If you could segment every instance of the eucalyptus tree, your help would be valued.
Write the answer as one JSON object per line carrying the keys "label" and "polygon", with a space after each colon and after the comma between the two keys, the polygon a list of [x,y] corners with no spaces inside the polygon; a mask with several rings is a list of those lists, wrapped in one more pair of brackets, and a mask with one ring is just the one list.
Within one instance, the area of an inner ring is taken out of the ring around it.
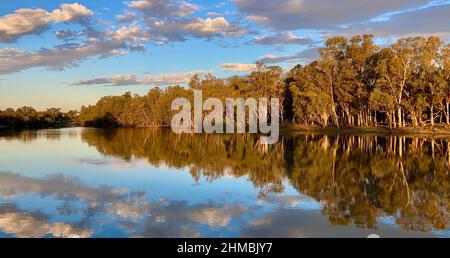
{"label": "eucalyptus tree", "polygon": [[450,125],[450,44],[447,44],[442,48],[441,53],[441,59],[440,57],[442,68],[442,73],[444,81],[444,87],[446,95],[445,96],[446,117],[446,121],[447,125]]}
{"label": "eucalyptus tree", "polygon": [[377,81],[377,85],[382,91],[386,91],[394,97],[397,113],[398,114],[393,114],[392,118],[394,127],[404,127],[406,123],[403,118],[403,102],[405,95],[405,88],[409,79],[410,79],[413,68],[414,54],[413,44],[414,40],[413,38],[402,38],[388,48],[381,49],[381,54],[382,58],[378,64],[377,71],[380,77]]}
{"label": "eucalyptus tree", "polygon": [[331,104],[331,113],[333,120],[337,127],[340,127],[339,117],[337,112],[338,106],[336,98],[338,89],[342,88],[344,83],[343,72],[342,64],[345,58],[345,52],[348,44],[348,40],[344,37],[335,37],[329,39],[325,42],[324,47],[319,49],[320,58],[318,62],[317,71],[320,75],[321,78],[320,83],[325,85],[318,86],[321,87],[328,92],[325,94],[330,97],[329,101]]}
{"label": "eucalyptus tree", "polygon": [[370,93],[372,92],[375,86],[376,79],[376,75],[374,72],[370,58],[378,51],[378,48],[373,41],[373,35],[358,35],[351,38],[346,51],[346,57],[349,61],[350,65],[350,72],[346,73],[351,75],[349,84],[351,85],[349,93],[355,98],[353,103],[355,111],[360,119],[360,124],[364,123],[367,127],[373,119],[374,115],[370,109],[369,102]]}
{"label": "eucalyptus tree", "polygon": [[429,110],[430,112],[429,116],[431,127],[435,125],[435,110],[444,111],[445,86],[440,62],[441,49],[443,45],[443,41],[437,37],[430,37],[426,39],[418,37],[419,44],[415,47],[419,52],[419,59],[421,70],[422,81],[426,84],[426,88],[428,95]]}
{"label": "eucalyptus tree", "polygon": [[302,121],[306,124],[315,123],[325,127],[329,126],[330,119],[333,115],[337,116],[335,108],[334,96],[330,90],[328,82],[325,74],[321,72],[322,70],[322,64],[316,61],[297,71],[294,77],[294,82],[292,82],[290,88],[293,98],[293,104],[295,117],[297,121]]}

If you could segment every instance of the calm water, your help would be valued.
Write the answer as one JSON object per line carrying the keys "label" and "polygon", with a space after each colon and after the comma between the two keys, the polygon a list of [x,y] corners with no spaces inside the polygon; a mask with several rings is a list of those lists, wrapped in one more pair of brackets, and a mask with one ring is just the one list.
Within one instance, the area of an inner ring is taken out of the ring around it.
{"label": "calm water", "polygon": [[0,237],[366,237],[370,234],[377,234],[383,237],[450,237],[450,184],[449,165],[450,155],[449,142],[444,138],[422,138],[390,136],[316,135],[284,135],[278,144],[269,148],[259,145],[257,137],[246,135],[174,135],[165,131],[128,129],[112,130],[74,129],[30,131],[0,137]]}

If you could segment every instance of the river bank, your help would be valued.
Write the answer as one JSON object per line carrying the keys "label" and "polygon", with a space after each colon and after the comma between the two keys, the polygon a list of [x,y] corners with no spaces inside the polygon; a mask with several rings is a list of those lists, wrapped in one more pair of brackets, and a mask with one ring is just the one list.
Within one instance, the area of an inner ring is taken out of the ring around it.
{"label": "river bank", "polygon": [[446,136],[450,136],[450,126],[442,125],[437,125],[433,127],[430,126],[426,127],[411,127],[399,128],[377,127],[343,127],[339,128],[335,127],[329,127],[325,128],[321,127],[305,127],[289,124],[291,125],[282,125],[280,130],[284,133],[294,132],[315,133],[338,134],[350,134],[367,135],[374,134],[378,135],[382,134],[387,135],[429,135]]}

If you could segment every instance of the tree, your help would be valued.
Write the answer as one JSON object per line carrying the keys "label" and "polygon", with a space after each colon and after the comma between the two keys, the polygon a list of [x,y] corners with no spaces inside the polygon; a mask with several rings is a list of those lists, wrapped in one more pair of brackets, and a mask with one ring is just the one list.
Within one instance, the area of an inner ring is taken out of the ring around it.
{"label": "tree", "polygon": [[319,49],[320,59],[318,63],[318,72],[322,74],[320,83],[326,84],[322,88],[327,91],[326,95],[330,97],[331,110],[333,119],[338,128],[340,124],[339,119],[337,111],[336,92],[344,87],[345,79],[344,80],[345,73],[343,65],[345,62],[345,51],[348,45],[347,39],[343,37],[336,37],[327,40],[323,48]]}
{"label": "tree", "polygon": [[392,47],[383,49],[381,55],[382,58],[378,64],[377,71],[380,76],[377,82],[379,89],[387,92],[393,96],[394,98],[397,111],[397,121],[396,118],[396,114],[392,114],[393,127],[403,127],[404,125],[402,117],[402,107],[406,84],[412,70],[413,52],[411,48],[411,39],[399,39]]}
{"label": "tree", "polygon": [[445,86],[444,81],[442,76],[442,72],[440,62],[440,51],[443,44],[442,40],[437,37],[430,37],[426,39],[419,37],[415,39],[420,42],[417,47],[419,54],[420,69],[422,80],[425,84],[429,99],[430,120],[431,126],[435,126],[435,109],[444,110]]}
{"label": "tree", "polygon": [[[346,81],[344,85],[346,99],[351,99],[350,105],[354,112],[358,118],[358,124],[369,126],[369,124],[372,120],[373,115],[369,105],[370,92],[372,92],[375,86],[376,76],[371,65],[370,58],[378,51],[378,47],[374,44],[372,35],[358,35],[351,38],[345,54],[347,60],[344,72],[344,77]],[[348,108],[343,107],[347,115],[349,125],[354,125],[348,109]]]}
{"label": "tree", "polygon": [[297,120],[301,121],[317,123],[324,127],[329,126],[330,117],[335,113],[335,104],[333,101],[333,96],[329,90],[330,89],[324,74],[320,72],[322,68],[320,63],[316,61],[310,64],[302,69],[298,69],[294,77],[294,82],[292,83],[290,88],[292,92],[293,100],[294,113]]}
{"label": "tree", "polygon": [[445,98],[446,114],[446,121],[447,125],[450,125],[450,44],[448,44],[443,47],[441,51],[440,62],[442,69],[442,74],[444,81]]}

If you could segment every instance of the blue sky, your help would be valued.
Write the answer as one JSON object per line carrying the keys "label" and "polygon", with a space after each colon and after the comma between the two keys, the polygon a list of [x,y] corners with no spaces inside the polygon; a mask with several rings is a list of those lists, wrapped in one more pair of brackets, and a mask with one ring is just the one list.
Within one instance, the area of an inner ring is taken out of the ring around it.
{"label": "blue sky", "polygon": [[279,65],[287,69],[298,63],[306,63],[318,56],[316,50],[329,37],[337,35],[351,36],[356,34],[369,33],[374,34],[378,43],[388,43],[399,37],[418,35],[437,35],[448,42],[450,35],[450,0],[285,0],[191,0],[135,0],[121,1],[99,0],[53,1],[47,0],[23,0],[19,1],[1,1],[0,6],[0,109],[29,105],[41,110],[50,107],[59,107],[64,110],[79,109],[82,104],[94,104],[101,96],[122,94],[127,91],[144,95],[151,88],[186,83],[193,74],[209,72],[219,77],[249,73],[257,60],[273,65]]}

